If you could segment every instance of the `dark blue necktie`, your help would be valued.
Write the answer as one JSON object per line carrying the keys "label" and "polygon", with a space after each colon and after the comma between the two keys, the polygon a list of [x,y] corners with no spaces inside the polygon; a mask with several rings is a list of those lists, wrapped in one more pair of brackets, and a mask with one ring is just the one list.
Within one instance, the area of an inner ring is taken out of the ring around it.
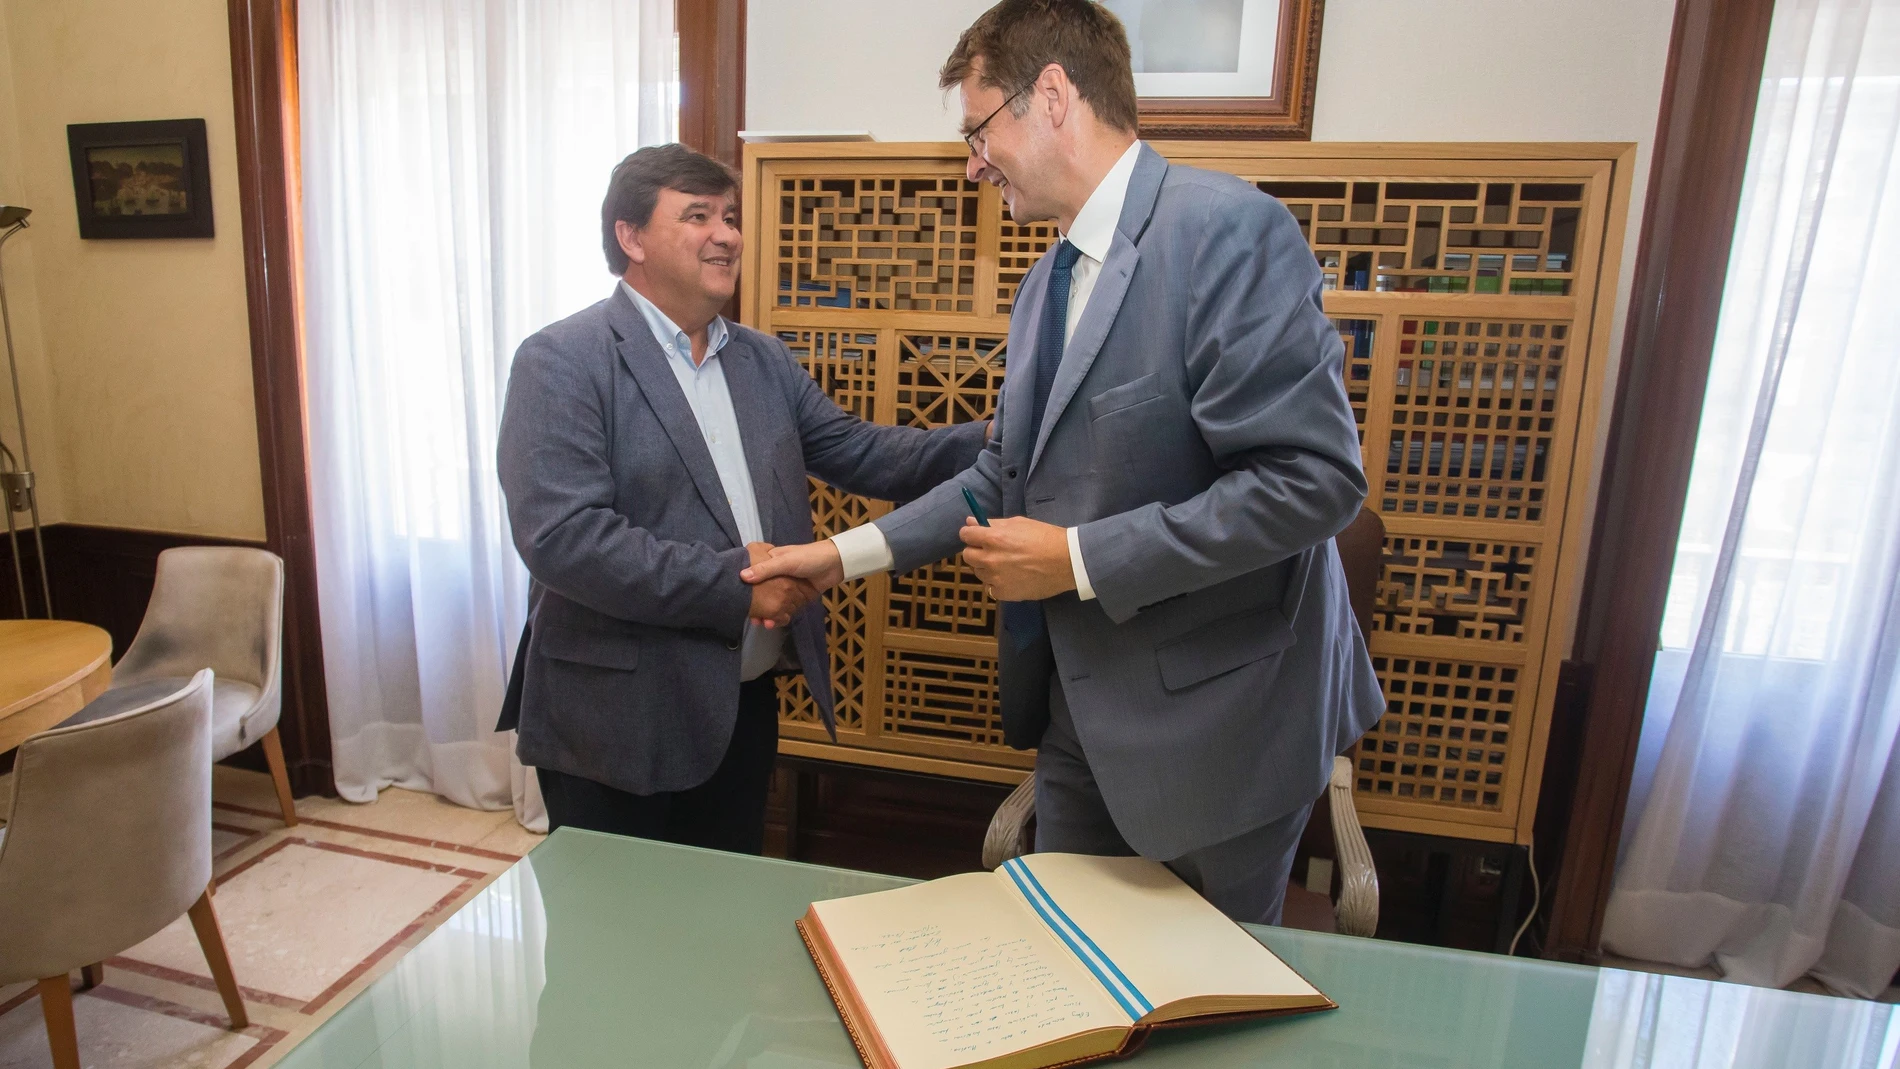
{"label": "dark blue necktie", "polygon": [[1035,385],[1030,436],[1031,453],[1035,448],[1053,385],[1065,348],[1065,339],[1074,264],[1080,255],[1080,249],[1064,239],[1056,247],[1034,359]]}
{"label": "dark blue necktie", "polygon": [[[1031,456],[1035,449],[1058,368],[1063,355],[1074,265],[1081,251],[1065,239],[1056,246],[1034,357],[1034,388],[1029,439]],[[1045,636],[1046,628],[1041,602],[1009,602],[1002,605],[1004,628],[1021,649]]]}

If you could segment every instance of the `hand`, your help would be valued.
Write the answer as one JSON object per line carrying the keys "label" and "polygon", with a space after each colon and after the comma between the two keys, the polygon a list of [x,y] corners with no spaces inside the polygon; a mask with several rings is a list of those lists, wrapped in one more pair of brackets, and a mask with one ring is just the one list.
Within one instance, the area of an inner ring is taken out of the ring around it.
{"label": "hand", "polygon": [[989,588],[991,596],[1002,601],[1033,601],[1050,597],[1076,588],[1066,529],[1024,517],[1009,517],[992,520],[990,526],[981,526],[972,516],[958,532],[965,545],[964,558]]}
{"label": "hand", "polygon": [[819,593],[829,589],[844,581],[843,563],[836,547],[828,538],[814,543],[776,547],[766,561],[754,560],[753,566],[742,571],[741,578],[755,585],[786,577],[802,580]]}
{"label": "hand", "polygon": [[[819,590],[801,578],[785,577],[752,584],[753,588],[749,616],[768,629],[788,627],[792,618],[820,596]],[[747,548],[753,566],[769,560],[775,548],[766,543],[748,543]],[[741,573],[743,578],[752,572],[750,567]]]}
{"label": "hand", "polygon": [[749,617],[768,629],[788,627],[795,616],[819,597],[818,591],[802,579],[780,578],[753,585]]}

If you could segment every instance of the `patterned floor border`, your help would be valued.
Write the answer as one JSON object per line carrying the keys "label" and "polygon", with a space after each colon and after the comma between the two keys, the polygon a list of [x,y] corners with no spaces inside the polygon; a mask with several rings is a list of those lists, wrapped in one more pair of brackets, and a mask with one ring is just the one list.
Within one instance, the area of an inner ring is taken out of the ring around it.
{"label": "patterned floor border", "polygon": [[[156,997],[115,987],[108,983],[84,990],[74,990],[75,1002],[88,996],[127,1007],[229,1032],[230,1019]],[[252,1047],[220,1069],[247,1069],[268,1054],[282,1053],[274,1049],[290,1034],[284,1030],[256,1023],[234,1033],[254,1040]],[[30,987],[0,1005],[0,1018],[37,1000],[37,988]],[[81,1033],[80,1042],[83,1063],[85,1052],[85,1036]]]}
{"label": "patterned floor border", "polygon": [[[357,980],[464,897],[479,883],[492,874],[315,840],[290,834],[218,877],[221,882],[228,882],[244,871],[295,845],[457,876],[462,881],[415,920],[411,921],[317,996],[306,1001],[272,992],[239,985],[245,1000],[290,1009],[309,1016],[316,1013]],[[215,985],[211,978],[132,958],[113,957],[107,966],[122,968],[167,981],[215,991]],[[355,832],[360,829],[329,826]]]}
{"label": "patterned floor border", "polygon": [[[514,862],[520,855],[451,841],[299,814],[299,826],[286,829],[277,810],[216,800],[213,830],[237,837],[215,853],[216,883],[221,885],[295,846],[455,876],[456,885],[309,1000],[244,985],[239,988],[254,1021],[238,1034],[252,1039],[252,1047],[217,1069],[264,1069],[335,1011],[364,978],[395,959],[423,933],[439,925],[461,903]],[[216,993],[215,983],[207,976],[119,954],[107,960],[107,982],[77,994],[223,1030],[230,1024],[222,1014],[201,1010],[161,996],[192,999],[190,992]],[[0,1017],[37,1002],[37,990],[29,985],[0,1004]],[[436,858],[404,856],[365,844],[363,840],[380,841],[394,848],[435,852]],[[136,991],[111,983],[111,970],[121,970],[128,984],[158,992]],[[331,842],[317,836],[329,833],[352,836],[356,842]],[[80,1038],[82,1059],[90,1059],[83,1029]],[[452,863],[457,856],[469,859],[467,865]]]}

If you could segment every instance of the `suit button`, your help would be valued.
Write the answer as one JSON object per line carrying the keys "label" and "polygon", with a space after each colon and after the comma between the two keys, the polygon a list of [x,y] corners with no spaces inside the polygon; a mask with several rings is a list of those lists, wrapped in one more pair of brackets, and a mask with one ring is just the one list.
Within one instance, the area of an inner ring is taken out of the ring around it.
{"label": "suit button", "polygon": [[731,651],[736,651],[740,649],[740,643],[737,641],[733,641],[728,643],[726,648]]}
{"label": "suit button", "polygon": [[1011,468],[1005,471],[1005,477],[1008,478],[1013,479],[1017,477],[1017,469]]}

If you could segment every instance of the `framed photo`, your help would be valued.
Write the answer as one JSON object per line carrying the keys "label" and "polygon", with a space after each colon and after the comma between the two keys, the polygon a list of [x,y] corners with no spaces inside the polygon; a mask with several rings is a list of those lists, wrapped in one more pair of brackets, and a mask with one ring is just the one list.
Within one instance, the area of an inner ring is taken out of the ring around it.
{"label": "framed photo", "polygon": [[1309,140],[1324,0],[1100,0],[1122,20],[1129,37],[1139,103],[1141,136],[1153,139],[1272,139]]}
{"label": "framed photo", "polygon": [[214,237],[205,123],[203,119],[174,120],[78,124],[67,127],[81,239]]}

